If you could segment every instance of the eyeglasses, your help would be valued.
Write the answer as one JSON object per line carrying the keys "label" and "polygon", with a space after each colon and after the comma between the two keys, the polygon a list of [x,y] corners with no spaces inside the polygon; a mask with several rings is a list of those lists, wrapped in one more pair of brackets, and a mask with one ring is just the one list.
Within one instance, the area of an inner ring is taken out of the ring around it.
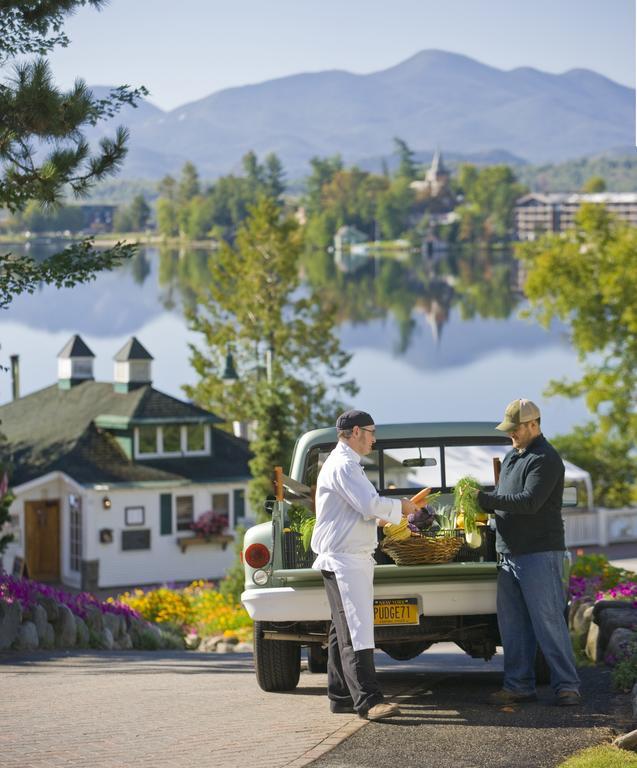
{"label": "eyeglasses", "polygon": [[364,427],[360,427],[361,430],[364,431],[371,433],[373,435],[375,435],[376,431],[375,429],[371,429]]}

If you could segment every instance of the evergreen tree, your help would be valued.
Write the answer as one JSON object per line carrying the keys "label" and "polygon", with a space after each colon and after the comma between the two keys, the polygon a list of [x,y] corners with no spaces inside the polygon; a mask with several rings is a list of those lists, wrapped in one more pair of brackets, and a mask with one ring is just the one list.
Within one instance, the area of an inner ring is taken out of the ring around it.
{"label": "evergreen tree", "polygon": [[397,137],[394,138],[395,151],[399,159],[399,165],[397,175],[410,181],[415,180],[417,176],[418,167],[414,159],[415,153],[410,149],[405,141]]}
{"label": "evergreen tree", "polygon": [[130,217],[133,230],[138,232],[146,229],[151,214],[151,210],[144,196],[140,194],[135,196],[130,206]]}
{"label": "evergreen tree", "polygon": [[177,191],[177,201],[182,206],[187,203],[193,198],[200,193],[200,189],[199,176],[196,168],[192,162],[186,162],[182,168],[181,175]]}
{"label": "evergreen tree", "polygon": [[[338,400],[341,393],[352,394],[356,391],[355,383],[343,379],[350,356],[342,351],[335,333],[335,307],[321,302],[316,295],[299,295],[299,259],[302,243],[298,226],[292,219],[282,217],[280,208],[272,198],[263,197],[249,210],[249,216],[239,228],[234,247],[224,244],[209,260],[210,281],[205,291],[200,291],[198,312],[190,314],[191,327],[203,335],[204,349],[192,346],[191,362],[199,378],[197,385],[184,388],[195,402],[220,414],[228,421],[259,422],[257,437],[253,445],[255,478],[250,494],[251,505],[258,511],[269,483],[274,464],[287,465],[292,442],[302,430],[331,423],[341,404]],[[239,377],[232,385],[223,384],[221,373],[228,348],[232,351]],[[268,373],[263,364],[268,355],[271,363]]]}
{"label": "evergreen tree", "polygon": [[169,174],[162,178],[157,187],[158,191],[159,197],[171,201],[175,201],[177,198],[177,181]]}
{"label": "evergreen tree", "polygon": [[270,153],[265,157],[264,168],[264,181],[265,193],[269,196],[275,199],[279,199],[285,190],[285,175],[282,163],[275,153]]}
{"label": "evergreen tree", "polygon": [[344,168],[342,159],[339,154],[329,158],[324,158],[314,157],[310,160],[310,164],[312,171],[306,182],[307,194],[305,202],[309,214],[320,214],[322,211],[322,192],[323,188],[327,183],[331,182],[335,174]]}
{"label": "evergreen tree", "polygon": [[[112,138],[102,138],[98,153],[92,154],[82,130],[116,114],[124,104],[134,104],[147,91],[143,88],[132,90],[126,86],[113,89],[107,99],[96,99],[80,79],[69,91],[63,92],[54,85],[48,63],[43,57],[57,45],[68,45],[68,39],[62,29],[65,17],[81,6],[90,5],[98,9],[104,4],[102,0],[71,0],[44,3],[38,0],[17,3],[3,3],[0,7],[0,70],[14,72],[0,87],[0,206],[14,212],[22,210],[33,200],[48,206],[58,204],[67,189],[75,196],[86,194],[93,184],[118,170],[126,154],[127,131],[121,126]],[[114,266],[132,254],[134,247],[118,244],[111,249],[95,252],[89,238],[41,262],[11,254],[0,254],[0,308],[8,306],[14,296],[23,292],[33,292],[41,282],[68,286],[91,279],[96,271]],[[27,61],[24,55],[36,54],[39,58]]]}
{"label": "evergreen tree", "polygon": [[242,163],[245,175],[247,178],[250,186],[253,190],[258,191],[263,187],[264,181],[264,170],[259,162],[256,154],[251,150],[242,157]]}

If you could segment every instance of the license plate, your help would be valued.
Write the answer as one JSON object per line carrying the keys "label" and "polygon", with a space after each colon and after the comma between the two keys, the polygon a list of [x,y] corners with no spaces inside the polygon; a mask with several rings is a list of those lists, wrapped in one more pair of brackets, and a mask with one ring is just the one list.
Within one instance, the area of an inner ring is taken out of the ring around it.
{"label": "license plate", "polygon": [[418,603],[417,598],[402,598],[400,599],[374,599],[374,625],[419,625]]}

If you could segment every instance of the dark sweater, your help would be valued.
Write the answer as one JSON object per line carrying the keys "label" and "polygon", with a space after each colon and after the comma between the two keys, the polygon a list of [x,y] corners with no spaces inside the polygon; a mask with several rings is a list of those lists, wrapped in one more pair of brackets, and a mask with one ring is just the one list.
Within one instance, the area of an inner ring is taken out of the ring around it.
{"label": "dark sweater", "polygon": [[481,508],[496,513],[496,547],[498,552],[516,555],[546,551],[565,550],[564,529],[561,511],[564,482],[564,465],[558,453],[543,436],[539,435],[520,453],[513,448],[503,459],[498,485],[492,493],[480,492],[477,498]]}

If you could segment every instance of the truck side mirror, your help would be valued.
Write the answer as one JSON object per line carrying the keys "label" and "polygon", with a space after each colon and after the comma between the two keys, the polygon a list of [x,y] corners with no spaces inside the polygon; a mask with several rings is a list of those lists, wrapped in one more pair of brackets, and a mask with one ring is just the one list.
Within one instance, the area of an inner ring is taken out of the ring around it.
{"label": "truck side mirror", "polygon": [[273,495],[269,495],[263,503],[264,511],[270,516],[272,515],[276,501],[276,497]]}

